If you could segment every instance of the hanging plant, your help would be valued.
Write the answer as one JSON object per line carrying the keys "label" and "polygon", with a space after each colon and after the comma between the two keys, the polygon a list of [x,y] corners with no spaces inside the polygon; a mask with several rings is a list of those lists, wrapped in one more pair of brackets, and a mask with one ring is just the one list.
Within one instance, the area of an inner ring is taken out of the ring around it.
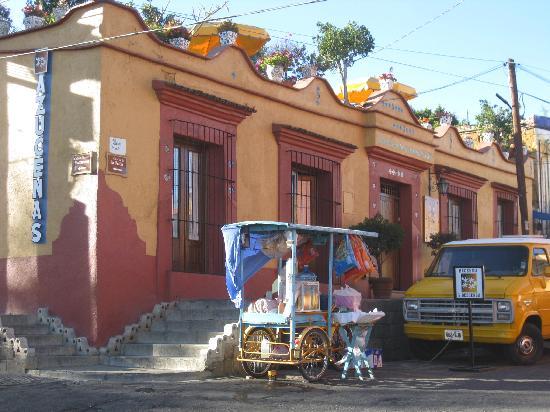
{"label": "hanging plant", "polygon": [[46,13],[41,3],[42,2],[37,1],[33,3],[29,1],[22,10],[25,16],[26,17],[33,16],[38,17],[42,17],[42,18],[46,17]]}

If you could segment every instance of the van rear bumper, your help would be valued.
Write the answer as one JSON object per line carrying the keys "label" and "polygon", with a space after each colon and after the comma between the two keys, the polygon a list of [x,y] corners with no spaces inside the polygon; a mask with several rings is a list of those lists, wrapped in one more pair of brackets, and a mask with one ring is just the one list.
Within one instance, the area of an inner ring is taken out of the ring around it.
{"label": "van rear bumper", "polygon": [[[455,326],[449,325],[439,325],[425,324],[413,322],[409,322],[404,325],[405,334],[410,338],[437,341],[444,341],[444,330],[462,330],[465,342],[470,341],[468,325]],[[474,342],[498,344],[506,344],[513,343],[516,339],[518,335],[515,329],[509,324],[491,324],[493,325],[473,326]]]}

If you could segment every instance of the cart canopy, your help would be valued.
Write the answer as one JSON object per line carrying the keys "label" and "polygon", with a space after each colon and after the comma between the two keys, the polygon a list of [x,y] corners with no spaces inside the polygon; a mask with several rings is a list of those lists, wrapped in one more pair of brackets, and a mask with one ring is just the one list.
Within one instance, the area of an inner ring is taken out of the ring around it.
{"label": "cart canopy", "polygon": [[334,233],[339,234],[353,234],[363,236],[378,237],[377,233],[346,229],[304,225],[267,221],[248,221],[223,226],[222,231],[224,239],[225,251],[226,284],[229,296],[237,308],[241,307],[243,300],[242,292],[243,286],[250,278],[270,261],[273,257],[267,256],[262,250],[262,241],[272,236],[276,232],[284,232],[288,230],[295,230],[300,233],[307,233],[319,235]]}

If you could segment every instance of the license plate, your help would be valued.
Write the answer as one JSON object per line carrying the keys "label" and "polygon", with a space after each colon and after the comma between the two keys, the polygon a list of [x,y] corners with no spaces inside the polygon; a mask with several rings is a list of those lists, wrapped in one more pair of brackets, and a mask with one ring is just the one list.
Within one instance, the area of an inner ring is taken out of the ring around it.
{"label": "license plate", "polygon": [[462,330],[445,330],[444,333],[444,339],[448,341],[463,341],[464,339]]}

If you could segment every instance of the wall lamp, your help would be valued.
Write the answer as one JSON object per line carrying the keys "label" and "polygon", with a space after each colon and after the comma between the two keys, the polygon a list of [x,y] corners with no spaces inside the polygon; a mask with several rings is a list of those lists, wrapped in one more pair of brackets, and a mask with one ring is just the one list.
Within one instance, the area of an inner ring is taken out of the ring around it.
{"label": "wall lamp", "polygon": [[[449,183],[445,178],[441,176],[440,172],[433,172],[429,169],[429,183],[428,181],[429,189],[429,193],[431,196],[432,190],[438,192],[442,195],[448,195]],[[433,180],[432,178],[433,175]]]}

